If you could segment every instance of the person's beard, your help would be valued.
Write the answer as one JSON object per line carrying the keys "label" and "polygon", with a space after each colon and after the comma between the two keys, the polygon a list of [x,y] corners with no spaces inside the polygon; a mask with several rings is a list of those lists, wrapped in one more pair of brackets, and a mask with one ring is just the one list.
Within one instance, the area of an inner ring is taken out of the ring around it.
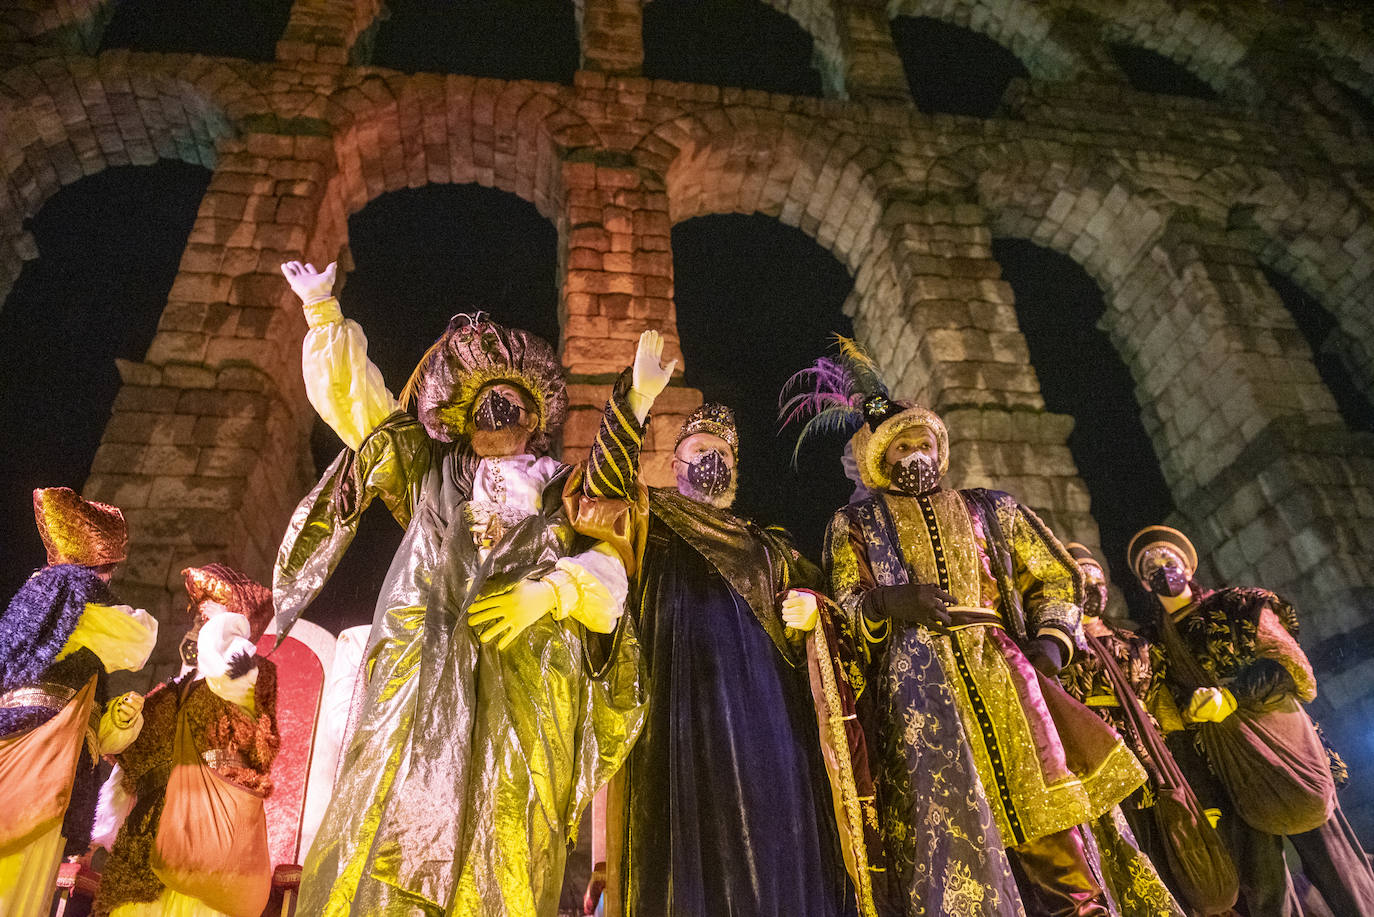
{"label": "person's beard", "polygon": [[498,430],[473,430],[470,437],[471,447],[474,453],[483,458],[502,458],[526,453],[531,432],[519,424]]}
{"label": "person's beard", "polygon": [[729,483],[723,491],[713,496],[709,495],[695,487],[688,478],[688,466],[684,463],[678,462],[675,474],[678,492],[694,501],[725,510],[731,509],[736,496],[738,484],[738,476],[732,473]]}

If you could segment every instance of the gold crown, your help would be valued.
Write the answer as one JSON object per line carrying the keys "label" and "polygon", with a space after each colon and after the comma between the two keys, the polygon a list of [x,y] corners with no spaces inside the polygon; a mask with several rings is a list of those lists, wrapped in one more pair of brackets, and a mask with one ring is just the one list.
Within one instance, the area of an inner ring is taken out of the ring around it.
{"label": "gold crown", "polygon": [[712,402],[701,405],[692,412],[683,424],[675,441],[674,450],[689,436],[700,433],[708,433],[718,436],[729,444],[734,458],[738,461],[738,435],[733,412],[727,405]]}

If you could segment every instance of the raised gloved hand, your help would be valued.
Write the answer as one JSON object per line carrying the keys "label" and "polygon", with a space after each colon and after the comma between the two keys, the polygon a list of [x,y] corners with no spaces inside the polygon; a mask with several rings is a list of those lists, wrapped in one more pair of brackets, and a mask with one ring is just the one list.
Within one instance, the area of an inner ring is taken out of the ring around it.
{"label": "raised gloved hand", "polygon": [[1189,723],[1208,722],[1222,722],[1235,711],[1237,706],[1235,698],[1227,688],[1203,687],[1195,691],[1182,715],[1185,722]]}
{"label": "raised gloved hand", "polygon": [[957,598],[933,584],[918,583],[876,587],[864,593],[861,600],[861,611],[869,620],[876,621],[887,619],[923,626],[938,631],[945,631],[952,621],[945,606],[957,603]]}
{"label": "raised gloved hand", "polygon": [[506,650],[526,628],[556,609],[557,599],[554,586],[542,580],[519,580],[510,590],[479,599],[468,610],[468,624],[477,630],[481,642],[488,643],[500,637],[496,648]]}
{"label": "raised gloved hand", "polygon": [[802,632],[809,632],[817,626],[819,605],[815,595],[807,591],[789,590],[783,600],[780,610],[782,619],[787,626]]}
{"label": "raised gloved hand", "polygon": [[1026,648],[1025,652],[1028,659],[1039,672],[1049,678],[1054,678],[1064,666],[1064,647],[1060,642],[1051,637],[1045,636],[1039,636],[1030,641]]}
{"label": "raised gloved hand", "polygon": [[1296,696],[1298,692],[1297,685],[1290,672],[1276,660],[1268,658],[1259,658],[1239,672],[1230,687],[1235,697],[1246,702],[1249,707],[1266,707],[1280,702],[1286,698]]}
{"label": "raised gloved hand", "polygon": [[661,334],[654,330],[646,330],[640,336],[632,369],[632,387],[628,398],[639,422],[643,423],[653,402],[668,384],[678,362],[674,359],[665,366],[661,361],[664,341]]}
{"label": "raised gloved hand", "polygon": [[323,272],[318,272],[312,264],[295,261],[283,263],[281,269],[292,289],[306,306],[331,298],[337,271],[337,262],[330,263]]}

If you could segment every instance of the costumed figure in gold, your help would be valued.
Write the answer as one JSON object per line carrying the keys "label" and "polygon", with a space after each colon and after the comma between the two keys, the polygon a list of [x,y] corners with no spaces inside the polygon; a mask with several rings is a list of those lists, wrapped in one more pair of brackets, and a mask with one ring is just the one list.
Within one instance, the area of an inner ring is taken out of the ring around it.
{"label": "costumed figure in gold", "polygon": [[1269,590],[1242,587],[1202,590],[1194,578],[1198,563],[1196,549],[1184,533],[1160,524],[1139,531],[1128,547],[1130,569],[1156,601],[1156,666],[1161,668],[1192,742],[1171,745],[1200,798],[1222,812],[1218,827],[1231,849],[1248,913],[1287,917],[1301,913],[1283,853],[1285,840],[1296,850],[1305,874],[1335,915],[1374,913],[1374,871],[1336,798],[1336,775],[1345,765],[1326,745],[1303,705],[1316,697],[1316,682],[1310,663],[1297,642],[1298,617],[1291,605]]}
{"label": "costumed figure in gold", "polygon": [[1166,746],[1156,717],[1183,728],[1172,699],[1163,688],[1163,673],[1152,665],[1150,645],[1143,636],[1106,620],[1108,590],[1105,570],[1086,546],[1072,542],[1065,547],[1077,563],[1084,580],[1083,621],[1084,647],[1058,674],[1061,686],[1118,732],[1146,770],[1149,781],[1120,805],[1090,823],[1101,853],[1105,878],[1124,915],[1143,917],[1185,913],[1197,915],[1230,914],[1238,893],[1236,874],[1228,852]]}
{"label": "costumed figure in gold", "polygon": [[96,768],[102,755],[123,751],[143,726],[143,698],[130,693],[106,702],[108,673],[141,670],[155,645],[158,625],[145,611],[118,604],[107,586],[117,564],[127,558],[128,530],[119,508],[86,500],[66,487],[34,490],[34,511],[49,563],[26,581],[0,616],[0,913],[10,917],[46,917],[50,910],[56,875],[63,856],[86,855],[92,832],[98,786]]}
{"label": "costumed figure in gold", "polygon": [[258,917],[267,903],[272,877],[263,800],[271,793],[270,769],[280,744],[276,720],[276,669],[272,662],[256,654],[256,642],[272,619],[271,591],[228,566],[215,564],[183,569],[191,626],[182,644],[183,673],[148,693],[144,707],[145,726],[136,740],[114,758],[117,766],[102,792],[97,841],[110,847],[93,911],[101,917]]}
{"label": "costumed figure in gold", "polygon": [[661,365],[662,340],[656,331],[642,334],[633,366],[616,383],[587,465],[583,487],[594,497],[633,500],[630,531],[636,549],[629,605],[644,649],[650,696],[646,724],[608,800],[607,912],[608,916],[721,915],[838,917],[856,912],[841,858],[809,694],[801,629],[815,618],[820,571],[797,552],[785,531],[759,526],[732,513],[739,473],[739,438],[731,409],[718,403],[699,406],[682,425],[674,442],[675,488],[646,488],[640,481],[639,457],[650,407],[670,379],[674,365]]}
{"label": "costumed figure in gold", "polygon": [[406,531],[379,597],[365,660],[365,693],[343,750],[332,800],[305,864],[299,911],[324,917],[429,914],[554,917],[569,843],[590,797],[623,762],[643,717],[636,644],[622,620],[627,581],[622,552],[603,539],[616,537],[615,506],[588,500],[567,485],[570,469],[546,454],[567,413],[567,394],[558,359],[549,344],[525,332],[503,327],[482,316],[457,315],[423,359],[403,394],[416,413],[404,412],[366,356],[366,339],[357,324],[343,318],[331,291],[334,272],[291,263],[282,268],[306,307],[303,373],[311,403],[348,446],[297,509],[279,553],[274,583],[279,633],[283,634],[323,586],[356,532],[359,516],[376,495]]}
{"label": "costumed figure in gold", "polygon": [[[873,495],[837,511],[827,536],[827,563],[839,612],[834,616],[836,645],[830,648],[858,701],[857,722],[864,728],[888,867],[904,887],[917,887],[931,858],[919,847],[931,840],[912,816],[924,817],[923,796],[931,791],[928,742],[920,735],[926,716],[950,692],[981,784],[979,799],[963,777],[957,790],[975,812],[985,804],[992,810],[984,833],[969,836],[966,860],[986,856],[988,843],[1002,845],[1023,876],[1022,894],[1030,910],[1053,915],[1106,915],[1116,911],[1102,883],[1090,832],[1081,827],[1116,806],[1144,781],[1144,771],[1113,730],[1063,691],[1052,677],[1077,649],[1080,632],[1081,576],[1071,558],[1037,516],[1006,493],[981,489],[951,490],[940,487],[949,465],[948,433],[939,416],[920,406],[891,400],[871,359],[855,343],[842,339],[839,360],[823,359],[791,383],[806,388],[783,405],[785,420],[816,412],[802,435],[829,420],[859,424],[851,440],[860,478]],[[1008,883],[989,860],[977,888],[1004,896]],[[994,907],[986,897],[980,905],[943,911],[983,913]]]}

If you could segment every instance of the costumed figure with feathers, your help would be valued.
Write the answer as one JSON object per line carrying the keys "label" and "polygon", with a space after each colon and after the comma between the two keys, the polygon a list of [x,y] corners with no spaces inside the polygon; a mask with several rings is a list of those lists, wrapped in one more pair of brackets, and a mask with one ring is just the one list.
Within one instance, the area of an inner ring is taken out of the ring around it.
{"label": "costumed figure with feathers", "polygon": [[629,530],[635,547],[629,610],[640,632],[649,684],[648,719],[624,769],[612,786],[608,808],[606,913],[612,917],[661,917],[668,914],[838,917],[856,910],[840,853],[809,696],[801,629],[816,613],[820,571],[801,556],[782,529],[762,527],[732,513],[739,472],[739,438],[731,409],[718,403],[699,406],[682,425],[674,441],[675,488],[647,488],[640,480],[640,452],[652,403],[667,384],[676,364],[661,365],[662,338],[652,330],[642,334],[633,365],[616,383],[586,467],[584,488],[591,496],[633,501]]}
{"label": "costumed figure with feathers", "polygon": [[144,707],[145,726],[136,740],[114,758],[117,766],[102,789],[94,842],[110,848],[93,912],[100,917],[257,917],[268,902],[272,871],[267,845],[264,799],[271,793],[270,769],[280,744],[276,718],[276,666],[256,654],[255,644],[272,619],[271,591],[224,564],[183,569],[191,625],[181,645],[183,673],[147,694]]}
{"label": "costumed figure with feathers", "polygon": [[[1017,906],[1009,860],[1017,866],[1027,908],[1052,915],[1108,915],[1117,911],[1102,881],[1091,834],[1080,826],[1114,807],[1145,780],[1141,767],[1113,730],[1062,691],[1052,677],[1079,647],[1081,576],[1069,555],[1034,513],[1003,492],[941,488],[949,463],[949,436],[940,417],[919,405],[891,400],[873,362],[855,343],[842,339],[840,359],[824,359],[792,379],[782,411],[785,422],[816,413],[822,423],[847,420],[859,476],[872,496],[838,510],[829,529],[825,552],[836,609],[816,632],[826,645],[820,663],[834,670],[839,703],[830,716],[857,715],[852,743],[867,746],[869,775],[855,775],[860,804],[869,778],[876,798],[890,894],[905,901],[910,912],[1002,913]],[[934,884],[928,880],[933,863],[942,869],[952,856],[972,880]],[[956,811],[965,825],[952,830],[931,812]],[[802,434],[818,427],[816,416]]]}
{"label": "costumed figure with feathers", "polygon": [[406,532],[377,601],[356,722],[345,739],[332,801],[305,864],[298,910],[323,917],[427,914],[554,917],[570,839],[592,795],[622,763],[641,724],[638,645],[622,621],[631,548],[624,536],[624,503],[591,500],[568,484],[570,468],[546,454],[567,413],[567,393],[558,358],[546,341],[478,316],[457,315],[422,360],[402,396],[412,415],[391,394],[366,353],[367,341],[357,323],[344,319],[332,294],[334,265],[322,273],[293,261],[282,268],[303,303],[309,328],[302,351],[307,396],[347,446],[295,512],[278,556],[274,582],[279,633],[285,635],[334,570],[356,531],[360,514],[378,495]]}
{"label": "costumed figure with feathers", "polygon": [[1181,531],[1157,524],[1137,532],[1127,549],[1129,567],[1154,600],[1155,666],[1160,668],[1187,730],[1175,733],[1170,746],[1203,803],[1222,812],[1218,826],[1233,856],[1247,913],[1287,917],[1301,913],[1284,852],[1287,843],[1297,852],[1303,872],[1335,915],[1374,913],[1374,874],[1368,857],[1344,815],[1336,794],[1336,772],[1346,768],[1328,747],[1303,705],[1316,698],[1317,687],[1311,664],[1297,641],[1298,617],[1291,604],[1266,589],[1238,587],[1203,590],[1195,579],[1199,559],[1194,545]]}
{"label": "costumed figure with feathers", "polygon": [[144,611],[118,604],[107,586],[116,566],[127,557],[128,531],[119,508],[86,500],[66,487],[34,490],[34,511],[49,562],[23,585],[0,617],[0,913],[10,917],[46,917],[50,910],[56,875],[63,856],[86,855],[90,844],[98,786],[96,768],[101,756],[124,750],[143,726],[142,697],[130,693],[106,702],[107,677],[111,672],[141,670],[156,643],[157,623]]}

